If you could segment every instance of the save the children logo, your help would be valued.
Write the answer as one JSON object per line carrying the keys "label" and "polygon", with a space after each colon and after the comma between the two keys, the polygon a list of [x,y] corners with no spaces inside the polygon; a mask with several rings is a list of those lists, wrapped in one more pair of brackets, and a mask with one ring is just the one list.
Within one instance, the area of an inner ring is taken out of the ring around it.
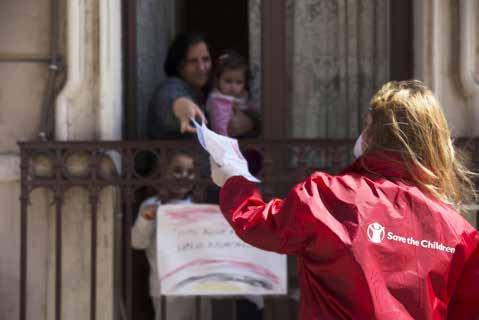
{"label": "save the children logo", "polygon": [[385,232],[384,227],[380,224],[376,222],[369,224],[367,231],[368,239],[374,243],[381,243],[384,238],[385,234]]}
{"label": "save the children logo", "polygon": [[397,234],[390,231],[386,232],[385,227],[377,222],[373,222],[368,225],[367,230],[367,235],[370,241],[376,244],[381,244],[384,239],[412,246],[423,248],[436,250],[448,253],[455,253],[455,248],[447,246],[442,243],[436,241],[432,241],[424,239],[422,240],[418,240],[411,236],[408,237]]}

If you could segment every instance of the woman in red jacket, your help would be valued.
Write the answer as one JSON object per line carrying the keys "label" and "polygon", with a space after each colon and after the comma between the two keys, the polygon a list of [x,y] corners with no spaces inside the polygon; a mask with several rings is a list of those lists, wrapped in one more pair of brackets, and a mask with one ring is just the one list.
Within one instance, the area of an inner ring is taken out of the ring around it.
{"label": "woman in red jacket", "polygon": [[366,126],[357,149],[362,155],[343,173],[335,176],[319,171],[294,187],[285,200],[276,199],[264,204],[260,193],[254,184],[239,176],[228,166],[219,167],[212,163],[212,175],[214,182],[221,186],[220,204],[224,215],[241,239],[258,248],[297,256],[301,291],[300,319],[479,319],[479,234],[459,213],[464,202],[472,200],[475,195],[469,172],[461,163],[454,149],[445,117],[438,102],[430,91],[419,81],[388,82],[372,98]]}

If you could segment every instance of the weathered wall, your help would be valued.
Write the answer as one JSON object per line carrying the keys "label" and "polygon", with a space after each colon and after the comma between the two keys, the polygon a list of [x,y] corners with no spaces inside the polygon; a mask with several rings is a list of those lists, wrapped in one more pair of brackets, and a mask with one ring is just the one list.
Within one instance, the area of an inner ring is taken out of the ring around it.
{"label": "weathered wall", "polygon": [[[0,213],[0,297],[0,319],[18,319],[19,287],[20,209],[19,202],[19,162],[17,141],[34,139],[39,129],[41,101],[45,92],[48,69],[47,63],[0,62],[0,202],[2,206]],[[50,45],[50,0],[25,0],[23,1],[3,1],[0,5],[0,59],[16,59],[24,57],[48,57]],[[47,272],[47,206],[43,192],[33,192],[31,201],[36,204],[31,210],[35,213],[29,218],[31,239],[28,244],[31,250],[30,267],[34,263],[35,267],[30,268],[28,298],[32,303],[28,311],[29,318],[33,319],[38,315],[45,314],[45,298],[46,287],[44,282]]]}
{"label": "weathered wall", "polygon": [[121,34],[121,2],[112,0],[101,1],[97,0],[84,0],[80,1],[67,1],[66,19],[67,57],[66,55],[68,77],[63,90],[58,96],[56,108],[56,139],[61,140],[113,140],[121,138],[122,122],[122,86],[121,59],[122,55]]}
{"label": "weathered wall", "polygon": [[[66,193],[63,207],[62,236],[63,245],[62,260],[63,275],[62,280],[62,319],[77,320],[89,319],[90,305],[90,282],[91,260],[90,256],[91,244],[91,221],[90,206],[88,202],[88,193],[82,188],[73,188]],[[98,213],[97,266],[97,297],[96,301],[97,319],[113,320],[113,301],[114,297],[113,288],[114,269],[113,264],[113,229],[112,220],[114,216],[111,204],[117,201],[115,191],[110,188],[101,192]],[[54,232],[56,225],[54,217],[54,212],[50,212],[48,227],[53,232],[49,232],[49,242],[52,247],[47,255],[48,267],[46,280],[48,286],[42,290],[47,298],[46,319],[55,319],[55,269],[52,267],[55,261],[55,251],[53,246],[56,242]],[[49,194],[48,200],[53,203],[53,195]]]}
{"label": "weathered wall", "polygon": [[389,77],[389,59],[387,27],[389,14],[388,0],[382,1],[365,0],[359,1],[340,0],[336,1],[320,0],[310,0],[306,1],[290,1],[288,8],[288,23],[289,33],[288,44],[292,53],[288,55],[291,60],[291,120],[289,124],[290,136],[297,138],[352,138],[357,136],[361,129],[364,115],[367,109],[370,98]]}
{"label": "weathered wall", "polygon": [[[39,120],[41,100],[45,90],[48,68],[48,64],[14,62],[10,63],[1,62],[0,68],[0,153],[15,153],[17,141],[31,139],[36,136],[39,126]],[[0,58],[18,58],[26,56],[48,56],[50,45],[50,0],[25,0],[23,1],[2,1],[0,8]]]}
{"label": "weathered wall", "polygon": [[[479,136],[479,4],[474,0],[450,0],[444,1],[426,0],[414,2],[415,48],[415,77],[424,81],[434,92],[438,98],[444,110],[453,134],[457,137],[472,136]],[[477,207],[465,216],[473,225],[477,225]]]}
{"label": "weathered wall", "polygon": [[[20,239],[19,235],[20,209],[18,200],[20,187],[18,182],[0,183],[0,200],[2,204],[2,210],[0,216],[0,250],[1,254],[0,269],[0,309],[0,319],[18,319],[19,291],[19,257]],[[28,247],[31,253],[29,262],[28,289],[27,299],[31,302],[27,314],[30,319],[44,319],[46,302],[45,297],[47,288],[44,280],[47,276],[48,236],[48,224],[47,205],[44,192],[38,191],[32,193],[33,213],[29,218],[29,228],[30,238],[28,242]]]}
{"label": "weathered wall", "polygon": [[[121,139],[122,115],[121,32],[121,2],[112,0],[83,0],[79,1],[60,1],[61,35],[60,47],[66,63],[67,83],[57,102],[56,111],[56,138],[62,140]],[[17,141],[36,139],[40,124],[42,98],[45,92],[48,69],[47,63],[0,62],[0,199],[2,206],[0,213],[0,248],[2,255],[0,264],[0,319],[17,319],[19,310],[19,252],[20,243],[19,162]],[[90,223],[88,197],[85,191],[74,189],[66,193],[66,200],[63,210],[63,305],[62,311],[63,319],[89,319],[90,239]],[[51,194],[44,190],[36,190],[31,194],[28,221],[28,252],[27,313],[28,319],[53,319],[54,313],[55,218]],[[24,0],[20,1],[3,1],[0,5],[0,59],[11,59],[25,56],[47,58],[50,50],[51,34],[51,0]],[[117,201],[115,190],[107,189],[101,193],[98,227],[97,319],[113,319],[113,274],[114,208]]]}
{"label": "weathered wall", "polygon": [[[475,0],[451,0],[443,1],[427,0],[414,2],[415,46],[415,76],[425,82],[437,95],[445,112],[454,136],[479,136],[479,101],[477,97],[479,88],[479,35],[479,6]],[[461,67],[470,81],[475,74],[476,81],[475,88],[468,89],[461,74]],[[467,33],[461,28],[461,24],[471,17],[473,22],[467,29],[470,37],[466,39]],[[463,44],[471,45],[471,54],[469,58],[464,55]],[[461,11],[461,5],[470,5],[466,14]]]}
{"label": "weathered wall", "polygon": [[[389,78],[389,58],[387,33],[388,15],[388,0],[380,1],[365,0],[361,1],[341,0],[336,1],[322,0],[286,0],[287,64],[290,93],[290,120],[288,124],[288,136],[298,138],[351,138],[357,136],[362,123],[362,118],[372,94]],[[257,100],[260,96],[261,40],[261,0],[249,0],[250,20],[250,64],[254,78],[251,84],[253,98]]]}
{"label": "weathered wall", "polygon": [[[66,56],[68,77],[64,88],[57,98],[56,109],[56,139],[61,140],[117,140],[122,138],[122,81],[121,2],[113,0],[88,0],[76,1],[67,1],[66,46]],[[62,226],[65,246],[62,264],[65,272],[62,295],[63,305],[62,316],[66,319],[88,319],[90,310],[89,296],[90,284],[90,210],[88,193],[84,190],[72,189],[66,193],[66,201],[63,208],[64,218]],[[111,319],[117,317],[114,313],[114,242],[115,238],[114,227],[117,198],[114,189],[108,189],[103,191],[99,199],[97,246],[98,271],[97,278],[97,319]],[[54,319],[54,309],[53,266],[49,265],[49,281],[47,319]],[[54,246],[55,240],[51,234],[49,243]],[[78,162],[85,164],[86,158]]]}

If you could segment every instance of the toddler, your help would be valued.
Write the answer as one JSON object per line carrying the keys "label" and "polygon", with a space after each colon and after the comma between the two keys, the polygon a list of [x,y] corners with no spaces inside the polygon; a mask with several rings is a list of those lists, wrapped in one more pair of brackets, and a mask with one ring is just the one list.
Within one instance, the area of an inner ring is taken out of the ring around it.
{"label": "toddler", "polygon": [[215,70],[214,77],[214,88],[208,98],[206,106],[209,114],[211,129],[216,132],[222,135],[228,135],[227,131],[229,122],[234,115],[236,108],[243,111],[254,108],[248,105],[248,101],[247,84],[249,72],[248,68],[248,64],[245,58],[244,58],[233,50],[229,50],[219,57]]}

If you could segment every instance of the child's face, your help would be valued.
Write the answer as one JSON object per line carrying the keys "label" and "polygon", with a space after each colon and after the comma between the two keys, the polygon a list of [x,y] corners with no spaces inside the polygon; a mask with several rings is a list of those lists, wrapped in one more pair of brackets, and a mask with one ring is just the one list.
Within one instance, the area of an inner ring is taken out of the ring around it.
{"label": "child's face", "polygon": [[245,88],[245,71],[242,69],[238,69],[230,70],[226,69],[221,75],[218,80],[218,88],[223,94],[232,96],[236,97],[240,97],[243,93]]}
{"label": "child's face", "polygon": [[194,160],[190,157],[186,155],[179,154],[174,157],[171,161],[167,169],[166,175],[168,180],[169,180],[166,187],[169,193],[171,199],[181,199],[185,197],[193,188],[195,175],[194,168]]}

